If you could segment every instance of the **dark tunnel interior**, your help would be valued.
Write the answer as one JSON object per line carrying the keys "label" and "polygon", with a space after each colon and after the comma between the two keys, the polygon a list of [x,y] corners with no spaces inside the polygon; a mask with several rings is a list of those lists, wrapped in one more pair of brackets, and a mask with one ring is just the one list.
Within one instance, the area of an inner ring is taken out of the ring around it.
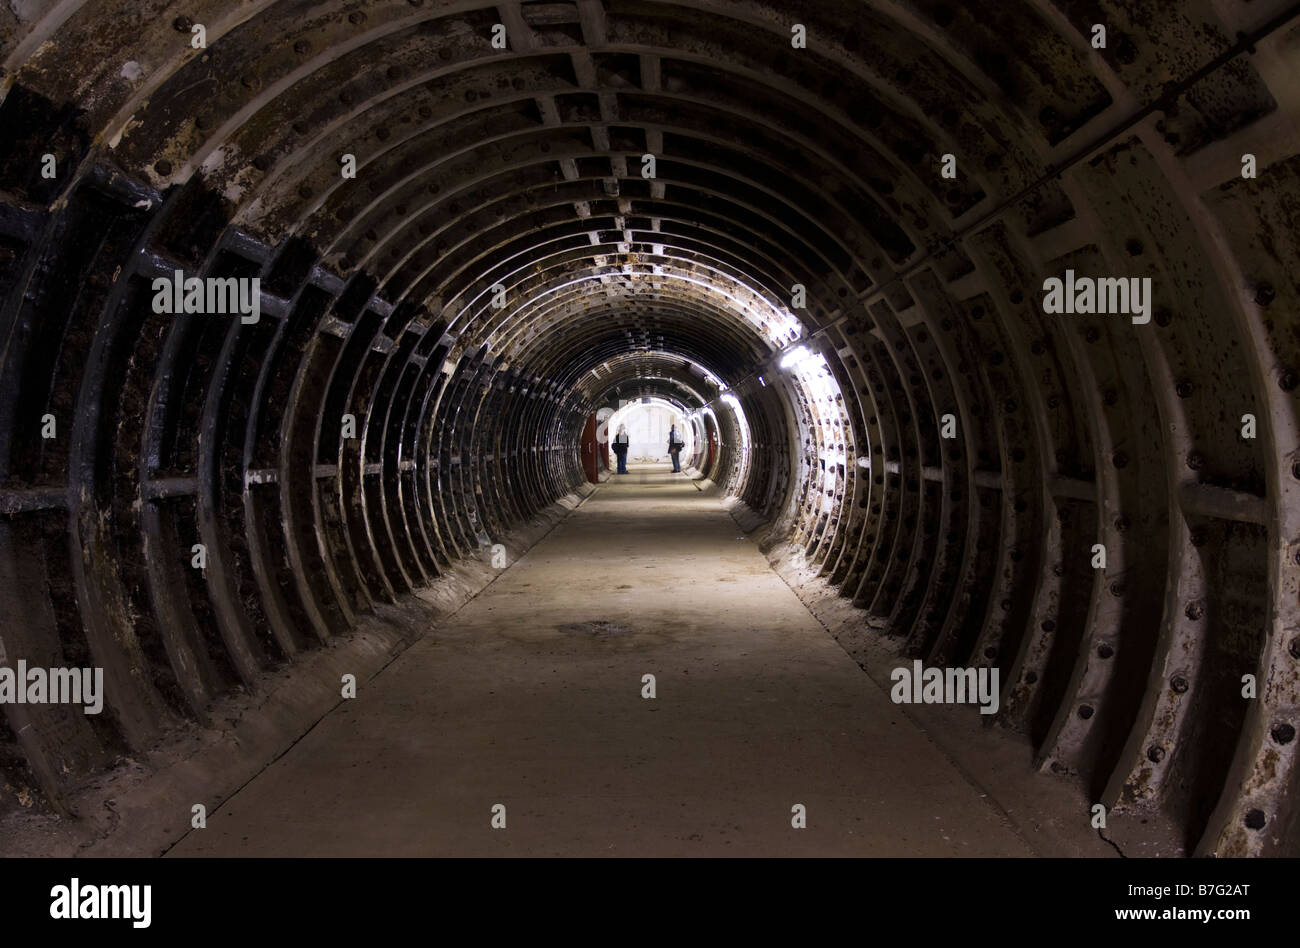
{"label": "dark tunnel interior", "polygon": [[[991,730],[1032,759],[1034,783],[1067,785],[1109,814],[1108,839],[1132,852],[1233,856],[1300,855],[1300,402],[1300,6],[1274,0],[782,0],[516,0],[34,1],[0,8],[0,663],[103,668],[105,713],[18,702],[0,706],[0,847],[28,853],[103,827],[79,800],[106,780],[145,780],[160,749],[223,730],[230,712],[300,688],[304,708],[339,682],[335,659],[362,638],[390,656],[428,624],[437,596],[466,597],[491,579],[493,550],[518,551],[608,476],[600,423],[624,403],[657,398],[691,422],[690,477],[722,495],[774,566],[868,671],[902,663],[999,669],[1003,696]],[[242,751],[249,766],[302,723],[287,709]],[[1051,280],[1065,282],[1063,310],[1050,304]],[[1095,279],[1095,307],[1071,291]]]}

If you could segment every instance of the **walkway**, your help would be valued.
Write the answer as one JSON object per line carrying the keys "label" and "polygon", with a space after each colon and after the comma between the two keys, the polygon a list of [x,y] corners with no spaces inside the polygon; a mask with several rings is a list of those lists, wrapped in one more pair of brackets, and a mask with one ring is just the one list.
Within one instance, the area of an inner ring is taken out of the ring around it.
{"label": "walkway", "polygon": [[[720,505],[665,467],[637,470],[606,485],[444,625],[414,645],[331,714],[170,851],[176,855],[599,855],[630,856],[735,855],[1030,855],[999,815],[815,621]],[[792,828],[792,806],[806,807],[806,829]],[[495,803],[506,807],[506,828],[491,828]],[[656,698],[642,698],[646,674],[655,675]]]}

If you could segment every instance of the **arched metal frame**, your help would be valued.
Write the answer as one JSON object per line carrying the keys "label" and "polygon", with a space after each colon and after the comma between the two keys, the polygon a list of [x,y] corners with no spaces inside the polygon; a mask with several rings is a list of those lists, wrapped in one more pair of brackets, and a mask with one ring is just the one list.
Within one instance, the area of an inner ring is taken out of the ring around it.
{"label": "arched metal frame", "polygon": [[[198,1],[185,14],[207,30],[201,51],[173,17],[121,18],[113,2],[59,3],[4,33],[0,221],[0,302],[6,341],[0,372],[0,585],[10,597],[5,653],[103,666],[112,703],[102,721],[6,705],[7,741],[48,792],[132,749],[148,748],[176,720],[204,721],[210,701],[352,628],[360,615],[432,581],[582,480],[576,436],[593,410],[632,387],[713,411],[721,446],[711,476],[761,516],[823,576],[930,662],[999,665],[1008,688],[1000,720],[1028,734],[1044,771],[1077,775],[1116,815],[1167,817],[1189,853],[1295,853],[1300,835],[1295,730],[1300,712],[1300,337],[1290,330],[1300,303],[1293,51],[1294,5],[1155,5],[1139,25],[1120,3],[1101,2],[1113,42],[1096,51],[1081,7],[1036,0],[980,5],[683,0],[667,4],[287,3]],[[1038,287],[1063,271],[1153,278],[1152,321],[1044,315]],[[173,273],[262,280],[259,323],[152,313],[149,281]],[[834,387],[815,392],[772,362],[796,341],[819,353]],[[708,371],[743,408],[752,448],[742,452],[735,417],[692,367]],[[207,549],[203,574],[188,567],[194,544]],[[791,47],[791,24],[807,26],[807,48]],[[495,23],[507,26],[508,50],[489,43]],[[1258,696],[1242,699],[1242,675],[1254,675]],[[798,283],[807,305],[788,313]]]}

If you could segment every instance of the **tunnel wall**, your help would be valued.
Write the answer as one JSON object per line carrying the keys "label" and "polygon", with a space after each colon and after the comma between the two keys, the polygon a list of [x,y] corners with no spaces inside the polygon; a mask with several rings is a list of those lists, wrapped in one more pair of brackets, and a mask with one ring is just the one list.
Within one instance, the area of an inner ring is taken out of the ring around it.
{"label": "tunnel wall", "polygon": [[[9,336],[2,383],[7,405],[3,539],[6,653],[43,666],[96,665],[106,669],[107,712],[94,718],[53,706],[5,704],[4,761],[11,786],[40,790],[49,801],[118,755],[144,752],[180,721],[207,723],[209,703],[232,690],[255,689],[264,673],[349,632],[361,615],[435,581],[463,557],[491,558],[494,545],[582,481],[576,438],[562,439],[586,414],[532,379],[502,377],[472,353],[449,360],[455,342],[429,314],[386,304],[363,276],[349,283],[315,267],[294,244],[276,252],[234,233],[200,260],[168,237],[172,215],[189,215],[200,198],[177,192],[164,199],[109,176],[93,177],[63,197],[60,218],[33,209],[5,215],[4,283]],[[152,311],[150,279],[179,270],[205,275],[262,275],[260,319],[160,315]],[[462,405],[477,408],[483,417],[463,418]]]}
{"label": "tunnel wall", "polygon": [[[6,658],[104,667],[110,699],[102,718],[6,704],[0,756],[8,784],[46,798],[208,715],[212,703],[350,632],[361,618],[433,584],[582,483],[581,430],[595,407],[635,391],[714,411],[721,437],[711,477],[765,525],[765,547],[788,568],[831,586],[891,650],[938,665],[996,665],[1006,689],[998,723],[1027,743],[1045,776],[1078,781],[1123,826],[1159,821],[1181,852],[1260,855],[1299,851],[1295,728],[1300,710],[1300,339],[1297,6],[1282,2],[757,3],[302,3],[275,4],[36,4],[0,10],[4,66],[0,153],[0,574]],[[1066,275],[1151,278],[1150,321],[1045,310],[1046,281]],[[261,280],[260,319],[158,312],[153,280],[184,276]],[[796,343],[813,352],[826,384],[779,363]],[[725,398],[742,406],[750,451]],[[497,23],[512,37],[506,50],[490,44]],[[341,175],[346,148],[362,174]]]}

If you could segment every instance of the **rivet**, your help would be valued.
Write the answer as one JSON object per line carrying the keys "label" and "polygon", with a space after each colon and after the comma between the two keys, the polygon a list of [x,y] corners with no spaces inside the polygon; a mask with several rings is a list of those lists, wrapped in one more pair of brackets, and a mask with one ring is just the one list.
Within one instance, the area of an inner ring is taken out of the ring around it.
{"label": "rivet", "polygon": [[1170,685],[1171,689],[1178,694],[1185,694],[1189,689],[1189,682],[1185,677],[1177,676],[1171,679]]}
{"label": "rivet", "polygon": [[1094,713],[1094,709],[1088,705],[1081,705],[1078,710],[1078,716],[1082,719],[1086,720],[1091,718]]}
{"label": "rivet", "polygon": [[1166,754],[1164,747],[1158,746],[1149,747],[1147,754],[1148,760],[1154,763],[1160,763],[1164,758]]}

